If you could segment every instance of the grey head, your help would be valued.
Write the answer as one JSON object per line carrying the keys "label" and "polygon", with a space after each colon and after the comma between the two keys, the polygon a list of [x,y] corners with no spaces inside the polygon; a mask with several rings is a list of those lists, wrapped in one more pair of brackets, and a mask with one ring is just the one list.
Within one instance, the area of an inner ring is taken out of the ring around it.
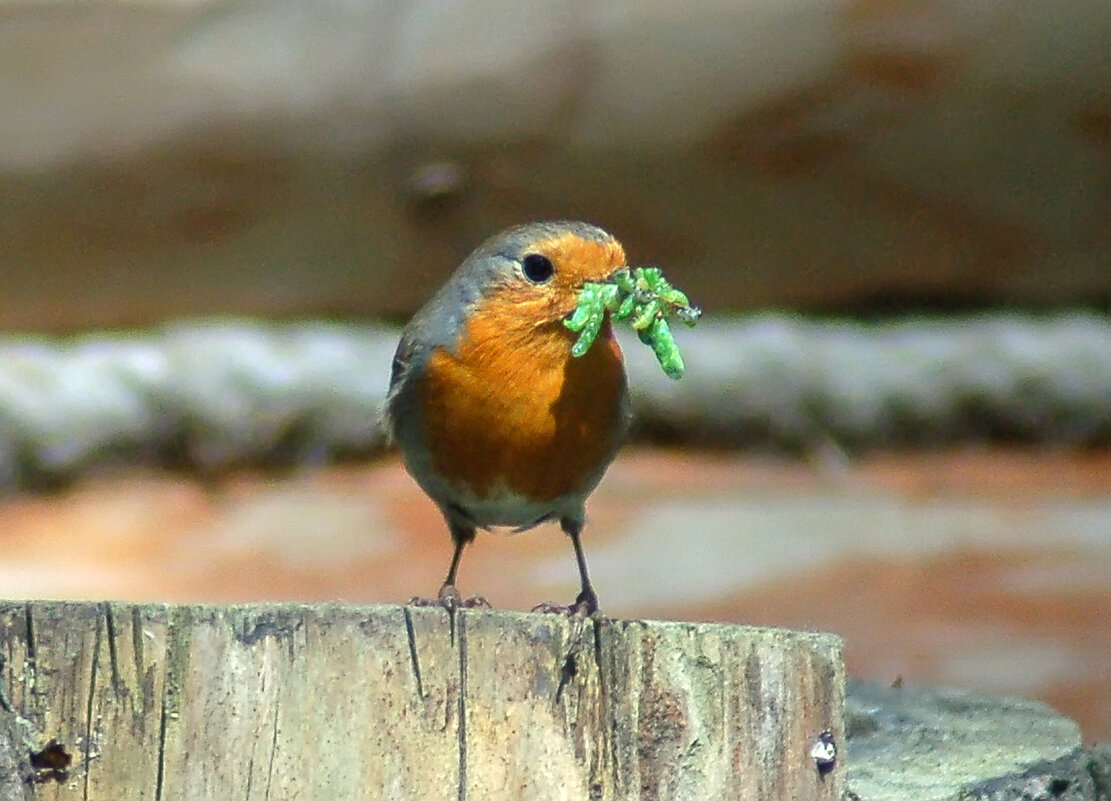
{"label": "grey head", "polygon": [[522,224],[507,229],[490,237],[471,253],[451,276],[413,317],[405,327],[392,364],[389,396],[393,397],[407,372],[425,362],[432,351],[438,348],[454,349],[470,311],[493,288],[515,281],[529,281],[523,272],[523,263],[537,243],[571,234],[588,241],[603,243],[612,241],[612,236],[602,229],[589,223],[577,221],[551,221]]}

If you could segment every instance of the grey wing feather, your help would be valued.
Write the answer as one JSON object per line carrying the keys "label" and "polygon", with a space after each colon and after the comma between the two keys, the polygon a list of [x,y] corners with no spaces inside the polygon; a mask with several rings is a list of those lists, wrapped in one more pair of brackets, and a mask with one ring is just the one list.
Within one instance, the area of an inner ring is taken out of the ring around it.
{"label": "grey wing feather", "polygon": [[467,259],[450,281],[444,284],[428,303],[417,312],[404,329],[392,362],[389,390],[380,418],[389,439],[395,438],[396,414],[395,404],[407,385],[406,377],[415,369],[419,369],[436,348],[446,348],[451,350],[455,348],[467,314],[489,286],[505,278],[513,269],[515,262],[513,256],[487,252],[481,249]]}

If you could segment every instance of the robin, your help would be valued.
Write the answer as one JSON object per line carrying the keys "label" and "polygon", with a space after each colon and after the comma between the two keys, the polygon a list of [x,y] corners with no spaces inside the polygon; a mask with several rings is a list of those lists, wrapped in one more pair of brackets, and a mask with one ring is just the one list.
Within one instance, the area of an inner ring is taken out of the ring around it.
{"label": "robin", "polygon": [[627,265],[623,248],[610,234],[588,223],[560,221],[519,225],[493,236],[472,253],[406,326],[394,357],[385,420],[400,447],[407,470],[441,510],[455,546],[438,601],[448,608],[486,603],[480,598],[461,600],[455,585],[461,555],[478,530],[500,525],[522,531],[556,519],[573,544],[582,588],[569,611],[586,614],[597,612],[598,600],[590,581],[581,542],[585,500],[600,481],[623,439],[629,424],[628,391],[621,351],[607,319],[594,345],[579,359],[570,354],[576,336],[562,322],[575,310],[584,282],[602,282]]}

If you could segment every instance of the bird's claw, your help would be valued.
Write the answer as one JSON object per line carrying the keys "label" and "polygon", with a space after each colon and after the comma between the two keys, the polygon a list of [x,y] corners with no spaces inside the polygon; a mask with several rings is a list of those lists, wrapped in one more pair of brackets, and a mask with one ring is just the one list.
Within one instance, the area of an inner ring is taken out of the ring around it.
{"label": "bird's claw", "polygon": [[592,592],[584,591],[579,594],[574,603],[567,605],[562,605],[551,602],[545,602],[533,607],[532,612],[550,614],[560,614],[572,617],[593,618],[599,614],[597,597]]}
{"label": "bird's claw", "polygon": [[493,607],[485,597],[478,595],[462,598],[454,586],[445,584],[436,598],[414,597],[410,599],[409,604],[413,606],[424,607],[441,607],[450,613],[460,609],[489,609]]}
{"label": "bird's claw", "polygon": [[461,600],[457,603],[459,608],[473,609],[491,609],[493,608],[489,601],[483,596],[478,595],[474,595]]}

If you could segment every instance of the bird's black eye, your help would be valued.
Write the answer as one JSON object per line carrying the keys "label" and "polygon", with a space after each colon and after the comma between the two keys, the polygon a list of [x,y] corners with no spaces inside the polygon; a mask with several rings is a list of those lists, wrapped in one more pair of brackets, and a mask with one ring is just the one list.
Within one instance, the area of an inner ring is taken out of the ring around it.
{"label": "bird's black eye", "polygon": [[534,283],[543,283],[549,280],[554,273],[555,269],[550,259],[543,255],[539,254],[530,254],[525,256],[522,262],[522,269],[525,276]]}

